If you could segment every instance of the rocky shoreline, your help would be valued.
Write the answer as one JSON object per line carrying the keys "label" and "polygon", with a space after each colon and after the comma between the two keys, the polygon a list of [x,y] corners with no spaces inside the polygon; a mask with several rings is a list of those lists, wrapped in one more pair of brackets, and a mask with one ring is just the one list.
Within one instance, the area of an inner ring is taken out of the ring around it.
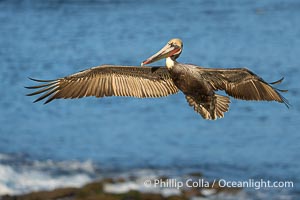
{"label": "rocky shoreline", "polygon": [[[126,184],[132,183],[136,183],[138,180],[135,178],[131,178],[131,180],[127,180],[123,178],[107,178],[101,180],[95,181],[87,184],[79,188],[70,187],[62,188],[58,188],[51,191],[44,191],[32,192],[27,194],[17,195],[5,195],[0,198],[2,200],[82,200],[86,199],[91,200],[188,200],[194,197],[198,197],[198,199],[207,199],[213,196],[219,197],[221,195],[235,195],[240,192],[241,188],[231,188],[221,187],[217,184],[205,181],[210,185],[199,185],[195,187],[187,187],[177,188],[167,187],[160,191],[147,190],[141,191],[137,189],[132,188],[127,191],[115,192],[109,192],[109,188],[116,188],[121,187]],[[199,173],[193,173],[195,174],[190,174],[185,177],[185,180],[192,180],[196,178],[203,181],[205,179],[199,179],[200,175]],[[166,177],[160,177],[154,180],[159,180],[166,182],[173,183],[169,180],[176,180]],[[169,191],[168,194],[162,191]]]}

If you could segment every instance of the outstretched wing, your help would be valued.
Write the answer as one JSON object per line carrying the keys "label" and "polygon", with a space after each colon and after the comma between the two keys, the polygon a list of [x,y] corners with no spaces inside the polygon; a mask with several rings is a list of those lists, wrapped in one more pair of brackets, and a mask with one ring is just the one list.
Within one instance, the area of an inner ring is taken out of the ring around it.
{"label": "outstretched wing", "polygon": [[271,85],[282,83],[283,78],[277,81],[270,83],[265,82],[262,78],[258,76],[249,70],[245,68],[221,69],[199,68],[199,72],[203,78],[207,80],[212,86],[216,90],[225,90],[226,93],[231,96],[238,99],[249,100],[254,100],[261,101],[259,100],[272,101],[277,101],[285,104],[288,108],[289,106],[288,100],[283,97],[279,92],[285,92],[288,90],[279,90]]}
{"label": "outstretched wing", "polygon": [[66,77],[55,80],[43,80],[29,79],[39,82],[43,82],[43,84],[37,86],[25,87],[29,89],[39,89],[32,93],[28,94],[28,96],[43,94],[34,102],[36,102],[48,97],[45,103],[47,103],[55,99],[64,98],[78,98],[90,96],[102,97],[109,96],[126,96],[143,98],[150,97],[162,97],[177,93],[178,89],[174,84],[167,69],[163,67],[146,67],[124,66],[102,65],[103,66],[94,67],[71,75]]}

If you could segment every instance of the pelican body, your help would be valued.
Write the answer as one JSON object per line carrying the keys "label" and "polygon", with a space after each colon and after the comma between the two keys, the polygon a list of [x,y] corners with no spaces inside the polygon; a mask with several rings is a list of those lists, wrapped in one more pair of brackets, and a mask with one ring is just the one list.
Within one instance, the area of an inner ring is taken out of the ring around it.
{"label": "pelican body", "polygon": [[[264,81],[264,80],[245,68],[225,69],[215,69],[203,68],[195,65],[178,63],[176,60],[180,55],[184,46],[180,39],[172,39],[158,52],[141,63],[141,67],[161,59],[166,58],[166,66],[174,83],[186,96],[186,98],[190,106],[194,107],[194,110],[200,114],[205,119],[215,119],[224,117],[224,113],[228,111],[230,102],[229,97],[216,94],[215,91],[220,90],[224,90],[229,95],[239,99],[250,100],[259,100],[276,101],[284,103],[288,106],[288,102],[278,91],[284,92],[287,90],[281,90],[273,88],[272,86]],[[279,84],[283,79],[282,79],[270,84]]]}
{"label": "pelican body", "polygon": [[[108,96],[127,96],[143,98],[152,97],[162,97],[177,93],[179,90],[184,93],[190,106],[205,119],[212,120],[224,117],[224,113],[228,111],[230,102],[229,97],[217,94],[216,91],[223,90],[229,95],[237,99],[263,101],[276,101],[284,104],[288,107],[290,103],[279,93],[288,91],[275,88],[272,85],[281,83],[283,79],[270,83],[265,82],[264,80],[249,70],[245,68],[219,69],[205,68],[190,64],[183,64],[176,61],[183,49],[183,42],[179,39],[172,39],[158,52],[141,63],[142,67],[134,66],[121,66],[105,65],[91,68],[59,79],[46,81],[44,80],[30,79],[39,82],[45,82],[42,85],[27,87],[29,89],[40,89],[27,95],[31,96],[43,93],[35,102],[48,97],[46,103],[58,98],[79,98],[89,96],[103,97]],[[166,67],[147,67],[143,66],[165,58],[166,60]]]}

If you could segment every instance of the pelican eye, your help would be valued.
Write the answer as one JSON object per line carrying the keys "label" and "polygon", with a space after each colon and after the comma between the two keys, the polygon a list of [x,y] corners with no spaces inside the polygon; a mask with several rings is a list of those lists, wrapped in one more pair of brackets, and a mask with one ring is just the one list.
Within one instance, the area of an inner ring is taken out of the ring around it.
{"label": "pelican eye", "polygon": [[171,47],[175,47],[179,48],[179,47],[176,43],[175,45],[172,41],[172,43],[168,43]]}

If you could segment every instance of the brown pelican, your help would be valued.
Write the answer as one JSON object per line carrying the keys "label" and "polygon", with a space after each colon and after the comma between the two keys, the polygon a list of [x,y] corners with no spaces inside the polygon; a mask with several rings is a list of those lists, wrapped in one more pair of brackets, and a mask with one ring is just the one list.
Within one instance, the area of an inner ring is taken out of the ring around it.
{"label": "brown pelican", "polygon": [[[47,97],[46,103],[58,98],[78,98],[90,96],[100,97],[111,96],[126,96],[142,98],[153,97],[162,97],[177,93],[180,90],[184,93],[189,104],[197,112],[205,119],[215,119],[224,117],[224,112],[228,111],[230,100],[228,96],[224,96],[214,93],[218,90],[223,90],[229,95],[235,98],[244,100],[271,101],[276,101],[282,103],[288,106],[288,101],[278,92],[285,92],[288,90],[280,90],[270,86],[281,83],[283,79],[270,83],[265,82],[264,80],[249,70],[245,68],[219,69],[205,68],[189,64],[180,64],[176,60],[182,52],[183,44],[180,39],[172,39],[159,51],[149,58],[142,62],[143,67],[133,66],[124,66],[104,65],[92,68],[61,78],[54,80],[45,80],[29,79],[39,82],[43,82],[43,84],[36,86],[26,87],[29,89],[39,89],[38,91],[28,94],[28,96],[43,94],[35,102],[39,101]],[[166,67],[144,67],[144,65],[157,61],[166,57]]]}

